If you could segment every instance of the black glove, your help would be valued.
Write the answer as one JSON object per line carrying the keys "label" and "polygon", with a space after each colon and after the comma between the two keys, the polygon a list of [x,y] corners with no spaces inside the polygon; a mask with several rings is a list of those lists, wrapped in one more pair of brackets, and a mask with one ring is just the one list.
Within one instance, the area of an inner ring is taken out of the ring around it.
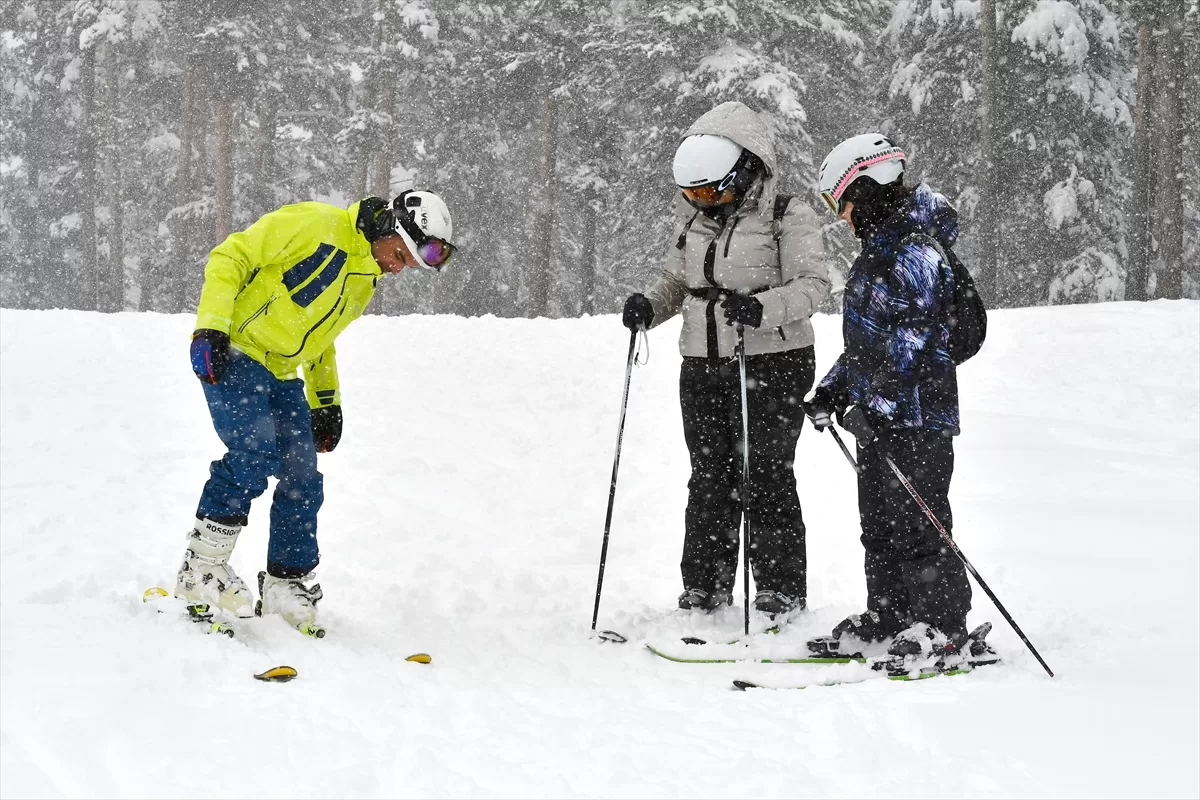
{"label": "black glove", "polygon": [[230,340],[228,334],[213,329],[200,329],[193,333],[190,349],[190,358],[193,371],[203,383],[216,384],[221,380],[230,360]]}
{"label": "black glove", "polygon": [[838,414],[838,422],[846,430],[853,435],[860,445],[865,445],[875,438],[875,431],[869,420],[866,412],[859,405],[855,405]]}
{"label": "black glove", "polygon": [[823,389],[817,389],[809,400],[802,403],[803,409],[810,419],[814,427],[818,432],[822,432],[833,425],[833,415],[840,409],[829,392]]}
{"label": "black glove", "polygon": [[756,328],[762,323],[763,308],[762,304],[755,296],[730,293],[722,304],[727,326],[739,323],[749,327]]}
{"label": "black glove", "polygon": [[333,405],[314,408],[311,413],[312,419],[311,423],[313,440],[317,452],[322,453],[333,451],[339,442],[342,433],[343,417],[340,405]]}
{"label": "black glove", "polygon": [[654,314],[653,306],[647,298],[641,293],[635,293],[627,299],[624,306],[622,322],[629,330],[634,331],[648,329],[653,320]]}

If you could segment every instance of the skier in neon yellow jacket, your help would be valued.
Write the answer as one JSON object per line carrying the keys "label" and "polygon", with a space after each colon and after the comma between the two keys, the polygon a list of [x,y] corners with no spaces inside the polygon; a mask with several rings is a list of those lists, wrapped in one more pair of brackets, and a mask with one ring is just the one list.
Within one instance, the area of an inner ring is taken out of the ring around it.
{"label": "skier in neon yellow jacket", "polygon": [[247,518],[252,501],[266,490],[268,477],[279,478],[272,503],[266,570],[259,573],[259,613],[278,613],[305,634],[324,635],[316,620],[316,604],[322,595],[319,584],[311,583],[318,560],[317,513],[323,501],[323,484],[315,453],[331,451],[341,438],[342,418],[334,339],[367,308],[380,276],[410,267],[441,269],[453,253],[451,216],[443,200],[429,191],[401,193],[391,204],[370,197],[345,209],[313,201],[289,205],[264,215],[247,229],[234,233],[210,252],[191,347],[191,366],[202,383],[214,427],[229,451],[211,465],[174,593],[191,604],[207,604],[240,617],[255,613],[253,595],[228,561]]}

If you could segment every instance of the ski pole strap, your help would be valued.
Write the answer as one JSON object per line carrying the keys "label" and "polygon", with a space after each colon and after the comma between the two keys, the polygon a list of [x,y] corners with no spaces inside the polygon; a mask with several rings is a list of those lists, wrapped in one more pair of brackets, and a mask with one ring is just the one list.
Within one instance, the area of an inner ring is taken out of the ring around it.
{"label": "ski pole strap", "polygon": [[[648,364],[650,355],[650,348],[648,334],[645,329],[639,329],[636,334],[637,336],[637,342],[632,363],[633,365],[642,366]],[[643,356],[643,347],[644,349],[644,359]]]}

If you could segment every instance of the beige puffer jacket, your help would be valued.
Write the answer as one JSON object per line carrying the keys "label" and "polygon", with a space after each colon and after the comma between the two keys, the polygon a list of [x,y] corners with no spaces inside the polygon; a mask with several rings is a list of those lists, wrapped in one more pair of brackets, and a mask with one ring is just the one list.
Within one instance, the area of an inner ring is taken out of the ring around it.
{"label": "beige puffer jacket", "polygon": [[831,290],[828,272],[824,262],[821,229],[815,211],[806,203],[793,197],[780,223],[778,242],[773,221],[776,161],[768,130],[756,113],[740,102],[727,102],[704,114],[685,134],[715,134],[727,137],[758,155],[769,170],[767,179],[751,189],[741,207],[723,223],[697,211],[679,195],[675,202],[676,223],[668,248],[665,265],[656,283],[645,293],[654,308],[653,328],[682,311],[684,317],[679,349],[684,356],[726,358],[735,355],[736,327],[727,324],[721,306],[721,290],[751,293],[763,304],[763,322],[757,329],[745,328],[747,355],[786,351],[814,344],[810,317]]}

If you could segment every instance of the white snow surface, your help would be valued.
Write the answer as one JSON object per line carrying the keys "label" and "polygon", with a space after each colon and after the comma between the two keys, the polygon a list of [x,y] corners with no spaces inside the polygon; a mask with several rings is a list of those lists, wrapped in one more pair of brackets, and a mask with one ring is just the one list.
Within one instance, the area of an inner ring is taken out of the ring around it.
{"label": "white snow surface", "polygon": [[[784,685],[831,677],[845,666],[672,664],[643,648],[646,641],[679,647],[678,636],[734,637],[742,630],[741,602],[712,618],[674,610],[688,472],[677,399],[677,320],[651,332],[650,362],[634,370],[599,622],[631,639],[618,646],[588,636],[629,337],[614,316],[555,321],[437,317],[364,318],[338,340],[346,423],[338,451],[319,457],[327,488],[321,528],[324,641],[308,640],[273,618],[248,620],[232,641],[142,605],[143,589],[171,585],[209,462],[222,454],[186,355],[192,316],[0,310],[0,793],[5,797],[1196,797],[1200,792],[1200,595],[1200,304],[1162,301],[994,311],[985,350],[959,371],[964,421],[951,497],[960,546],[1058,675],[1049,679],[978,586],[969,622],[991,621],[1004,665],[910,684],[883,680],[798,691],[732,691],[734,677]],[[779,636],[758,636],[746,653],[792,656],[865,602],[853,476],[832,440],[807,429],[800,440],[797,472],[808,530],[810,611]],[[265,563],[269,493],[257,504],[232,562],[250,583]],[[818,375],[841,350],[838,318],[817,317]],[[281,663],[300,670],[291,684],[261,684],[251,675]],[[404,656],[424,651],[433,664],[406,663]]]}

